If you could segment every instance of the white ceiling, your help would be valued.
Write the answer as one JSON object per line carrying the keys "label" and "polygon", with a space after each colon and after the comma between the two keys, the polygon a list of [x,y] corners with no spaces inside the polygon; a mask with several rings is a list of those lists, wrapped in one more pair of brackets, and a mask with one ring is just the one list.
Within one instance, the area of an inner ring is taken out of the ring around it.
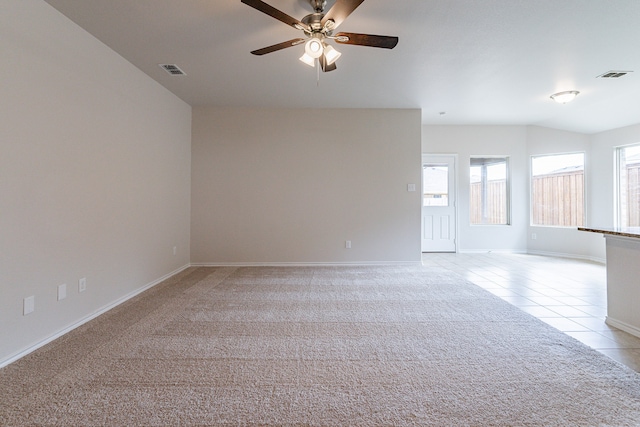
{"label": "white ceiling", "polygon": [[[640,122],[640,0],[367,0],[340,26],[339,31],[399,36],[399,45],[393,50],[333,44],[342,54],[336,71],[321,74],[318,82],[315,70],[297,60],[303,49],[301,45],[259,57],[248,52],[304,35],[300,32],[246,5],[239,0],[46,0],[46,1],[192,106],[270,107],[295,108],[421,108],[424,124],[458,124],[537,125],[591,134]],[[271,5],[298,19],[311,12],[308,0],[266,0]],[[578,89],[581,93],[572,104],[558,105],[548,98],[553,92]],[[188,76],[171,76],[159,67],[160,63],[177,64]],[[618,79],[596,79],[609,70],[636,71]]]}

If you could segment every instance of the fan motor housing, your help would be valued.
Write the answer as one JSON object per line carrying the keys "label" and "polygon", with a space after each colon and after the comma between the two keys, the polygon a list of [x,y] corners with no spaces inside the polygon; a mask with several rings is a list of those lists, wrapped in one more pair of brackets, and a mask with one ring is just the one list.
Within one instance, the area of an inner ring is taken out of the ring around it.
{"label": "fan motor housing", "polygon": [[319,32],[323,29],[322,20],[324,16],[324,13],[318,12],[306,16],[300,21],[307,25],[311,28],[313,32]]}

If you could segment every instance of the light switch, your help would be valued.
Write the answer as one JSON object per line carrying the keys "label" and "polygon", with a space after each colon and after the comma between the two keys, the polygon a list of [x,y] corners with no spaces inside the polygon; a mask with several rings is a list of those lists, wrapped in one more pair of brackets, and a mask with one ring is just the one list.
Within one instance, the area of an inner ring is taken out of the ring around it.
{"label": "light switch", "polygon": [[416,190],[416,184],[408,184],[407,189],[408,192],[415,192]]}

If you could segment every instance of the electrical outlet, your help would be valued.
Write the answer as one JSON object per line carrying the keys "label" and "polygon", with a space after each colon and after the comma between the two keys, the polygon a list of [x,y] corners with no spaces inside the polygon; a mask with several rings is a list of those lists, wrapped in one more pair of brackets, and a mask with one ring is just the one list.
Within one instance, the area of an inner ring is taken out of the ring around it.
{"label": "electrical outlet", "polygon": [[86,278],[80,278],[78,284],[78,291],[80,292],[84,292],[86,289]]}
{"label": "electrical outlet", "polygon": [[63,284],[58,286],[57,296],[57,300],[59,301],[65,299],[67,294],[66,284]]}
{"label": "electrical outlet", "polygon": [[35,296],[29,296],[29,297],[23,299],[23,315],[27,315],[31,313],[35,310]]}
{"label": "electrical outlet", "polygon": [[345,248],[347,249],[351,249],[351,241],[349,240],[347,240],[345,244]]}
{"label": "electrical outlet", "polygon": [[177,248],[175,245],[173,248],[173,255],[175,256],[177,253]]}
{"label": "electrical outlet", "polygon": [[531,235],[531,239],[534,240],[538,239],[537,238],[537,234],[536,233],[532,233]]}

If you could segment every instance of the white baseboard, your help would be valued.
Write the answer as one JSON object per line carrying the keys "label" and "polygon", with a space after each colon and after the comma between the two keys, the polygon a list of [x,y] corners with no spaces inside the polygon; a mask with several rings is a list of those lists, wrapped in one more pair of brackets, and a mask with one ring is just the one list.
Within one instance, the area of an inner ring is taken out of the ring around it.
{"label": "white baseboard", "polygon": [[486,254],[490,253],[505,254],[525,254],[528,252],[525,250],[503,249],[465,249],[463,250],[459,250],[458,253],[465,254]]}
{"label": "white baseboard", "polygon": [[640,328],[630,325],[624,322],[619,321],[608,316],[607,315],[605,323],[611,326],[622,330],[628,333],[637,337],[640,337]]}
{"label": "white baseboard", "polygon": [[457,252],[463,254],[487,254],[491,253],[502,254],[526,254],[562,258],[584,260],[605,264],[606,264],[606,259],[597,257],[587,256],[568,253],[562,253],[545,251],[529,250],[498,249],[489,250],[487,249],[462,249]]}
{"label": "white baseboard", "polygon": [[330,266],[328,267],[349,266],[353,267],[362,266],[420,266],[422,261],[382,261],[380,262],[231,262],[209,263],[192,263],[191,267],[307,267]]}
{"label": "white baseboard", "polygon": [[60,330],[35,344],[12,355],[5,359],[0,361],[0,369],[16,361],[43,346],[68,333],[82,325],[90,321],[132,298],[166,280],[190,267],[191,265],[187,264],[153,281],[106,305],[89,315]]}
{"label": "white baseboard", "polygon": [[553,257],[573,259],[586,260],[603,264],[606,264],[606,259],[597,257],[581,255],[568,253],[562,253],[542,251],[530,250],[526,253],[533,255],[537,255]]}

